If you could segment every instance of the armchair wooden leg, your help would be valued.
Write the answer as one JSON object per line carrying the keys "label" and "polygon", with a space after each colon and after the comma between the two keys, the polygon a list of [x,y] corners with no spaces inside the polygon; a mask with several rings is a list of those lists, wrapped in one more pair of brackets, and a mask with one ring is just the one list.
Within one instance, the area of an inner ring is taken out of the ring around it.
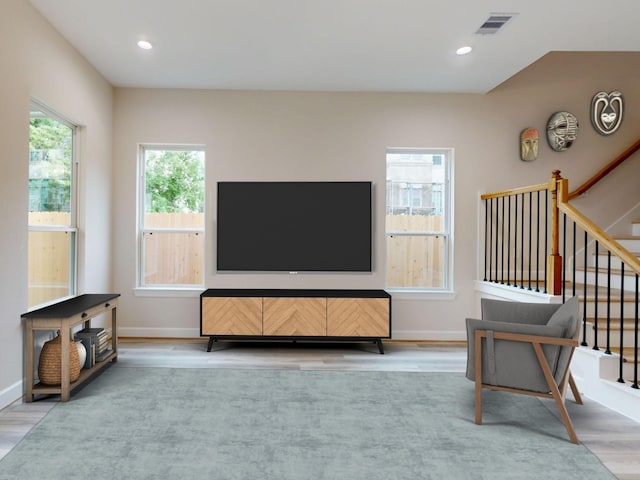
{"label": "armchair wooden leg", "polygon": [[563,423],[566,429],[569,436],[571,442],[575,444],[580,444],[574,429],[570,418],[565,405],[562,399],[559,391],[555,385],[552,386],[556,388],[554,392],[552,388],[553,397],[561,417]]}
{"label": "armchair wooden leg", "polygon": [[475,384],[475,423],[479,425],[482,424],[482,384],[481,380],[476,379]]}
{"label": "armchair wooden leg", "polygon": [[567,408],[565,405],[559,390],[555,383],[551,385],[551,392],[556,403],[557,408],[565,428],[567,429],[571,443],[579,444],[578,438],[571,422],[571,418],[569,416],[569,412],[567,412]]}
{"label": "armchair wooden leg", "polygon": [[475,343],[475,374],[475,423],[479,425],[482,424],[482,359],[481,342],[482,338],[477,331],[474,339]]}
{"label": "armchair wooden leg", "polygon": [[583,403],[581,396],[574,379],[571,373],[569,371],[569,385],[570,387],[576,403],[580,405],[584,404]]}
{"label": "armchair wooden leg", "polygon": [[554,399],[562,421],[567,431],[571,442],[575,444],[579,444],[579,442],[568,413],[565,406],[563,395],[560,391],[551,372],[550,368],[544,355],[540,344],[531,342],[538,359],[539,363],[551,392],[553,399]]}

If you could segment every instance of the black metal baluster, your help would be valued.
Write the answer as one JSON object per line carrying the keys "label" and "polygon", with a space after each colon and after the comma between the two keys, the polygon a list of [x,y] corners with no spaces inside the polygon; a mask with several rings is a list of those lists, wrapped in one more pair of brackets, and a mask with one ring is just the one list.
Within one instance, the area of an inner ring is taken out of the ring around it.
{"label": "black metal baluster", "polygon": [[493,198],[491,198],[490,201],[489,213],[490,217],[490,229],[489,236],[490,234],[489,243],[489,282],[493,282],[493,230],[494,226],[493,215]]}
{"label": "black metal baluster", "polygon": [[484,281],[487,282],[487,267],[488,269],[487,260],[487,250],[490,246],[488,248],[488,226],[489,228],[488,219],[488,203],[485,199],[484,203],[485,205],[485,237],[484,242],[485,240],[484,249]]}
{"label": "black metal baluster", "polygon": [[536,223],[537,223],[536,230],[536,286],[535,291],[539,293],[539,278],[540,268],[539,264],[540,250],[540,191],[537,191],[537,200]]}
{"label": "black metal baluster", "polygon": [[525,253],[524,248],[525,226],[524,221],[525,223],[525,197],[523,192],[522,197],[522,207],[521,205],[522,213],[521,217],[522,225],[521,231],[522,229],[521,240],[521,283],[520,288],[524,289],[525,280],[524,279],[524,259]]}
{"label": "black metal baluster", "polygon": [[634,371],[633,384],[630,386],[635,389],[639,389],[638,380],[638,365],[639,359],[638,354],[639,340],[638,335],[639,337],[639,276],[636,272],[635,277],[635,318],[634,341]]}
{"label": "black metal baluster", "polygon": [[496,202],[496,208],[495,213],[496,217],[495,246],[495,267],[496,265],[495,274],[495,282],[498,283],[499,277],[498,278],[499,259],[498,252],[498,248],[499,222],[500,224],[499,217],[499,200],[497,197]]}
{"label": "black metal baluster", "polygon": [[577,224],[573,221],[573,254],[572,259],[573,257],[572,288],[572,295],[575,296],[576,294],[576,275],[577,271],[576,260],[577,251],[576,253],[577,231]]}
{"label": "black metal baluster", "polygon": [[528,290],[531,290],[531,285],[532,265],[531,261],[532,249],[532,220],[533,216],[532,207],[532,192],[529,192],[529,238],[528,261],[529,272],[528,277]]}
{"label": "black metal baluster", "polygon": [[611,253],[609,250],[607,253],[607,312],[606,343],[605,354],[611,354],[610,345],[610,333],[611,311],[610,307],[611,303]]}
{"label": "black metal baluster", "polygon": [[[573,222],[573,259],[572,276],[571,285],[572,283],[571,291],[574,297],[576,294],[577,267],[578,259],[578,254],[576,246],[576,243],[578,240],[576,228],[576,222]],[[587,318],[586,314],[587,308],[587,298],[582,299],[583,304],[582,313],[582,342],[581,344],[583,347],[588,345],[587,340]],[[598,350],[597,343],[596,339],[596,346],[593,346],[594,350]]]}
{"label": "black metal baluster", "polygon": [[623,376],[624,354],[624,302],[625,298],[624,289],[624,284],[625,264],[621,262],[620,285],[620,328],[619,347],[620,351],[619,356],[619,377],[617,381],[620,383],[625,383]]}
{"label": "black metal baluster", "polygon": [[562,285],[562,298],[563,304],[566,300],[566,279],[565,281],[566,273],[566,258],[567,260],[566,251],[567,243],[566,239],[567,219],[566,214],[563,214],[563,224],[562,243],[563,247],[562,248],[562,255],[563,263],[561,272],[562,278],[561,277]]}
{"label": "black metal baluster", "polygon": [[[572,295],[576,297],[577,291],[576,283],[577,281],[577,226],[575,222],[573,222],[573,236],[572,240],[573,244],[573,251],[572,256],[573,260],[572,265]],[[584,346],[588,346],[587,337],[586,316],[586,312],[588,303],[586,298],[583,298],[583,316],[582,323],[583,339],[581,345]]]}
{"label": "black metal baluster", "polygon": [[504,239],[505,231],[505,197],[502,197],[502,220],[501,224],[502,228],[501,231],[501,259],[500,263],[501,271],[501,284],[504,284],[504,260],[505,238]]}
{"label": "black metal baluster", "polygon": [[586,329],[586,323],[587,307],[586,309],[587,301],[587,273],[588,275],[587,268],[587,258],[588,254],[587,250],[588,242],[588,234],[586,230],[584,232],[584,246],[583,244],[584,255],[583,272],[584,270],[583,281],[583,296],[585,307],[583,310],[583,325]]}
{"label": "black metal baluster", "polygon": [[507,223],[508,227],[507,236],[507,285],[509,286],[511,285],[510,280],[511,256],[511,194],[508,197],[508,218]]}
{"label": "black metal baluster", "polygon": [[516,193],[515,197],[514,216],[514,286],[518,286],[517,264],[518,252],[518,196]]}
{"label": "black metal baluster", "polygon": [[599,273],[598,262],[599,264],[598,257],[599,243],[597,239],[595,242],[595,253],[596,251],[595,260],[595,281],[594,314],[594,324],[593,328],[594,334],[594,343],[593,350],[599,350],[598,343],[598,281]]}
{"label": "black metal baluster", "polygon": [[549,223],[548,214],[549,210],[548,205],[548,190],[545,190],[545,215],[544,232],[545,230],[544,239],[544,262],[543,260],[544,268],[544,277],[543,275],[544,282],[543,289],[543,293],[547,294],[547,277],[548,273],[547,269],[548,267],[547,263],[548,253],[548,227]]}

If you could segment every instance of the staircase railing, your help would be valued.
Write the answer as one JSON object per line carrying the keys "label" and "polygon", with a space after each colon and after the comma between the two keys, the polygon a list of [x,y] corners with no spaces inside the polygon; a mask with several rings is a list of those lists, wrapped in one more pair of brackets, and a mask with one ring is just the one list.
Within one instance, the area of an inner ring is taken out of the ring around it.
{"label": "staircase railing", "polygon": [[570,200],[584,194],[607,175],[640,149],[640,138],[636,142],[624,151],[595,174],[583,184],[574,191],[569,193],[568,198]]}
{"label": "staircase railing", "polygon": [[[632,388],[638,388],[638,345],[639,325],[638,306],[640,261],[620,244],[569,203],[568,179],[563,179],[556,169],[547,183],[481,195],[485,208],[484,257],[484,281],[563,297],[579,295],[582,305],[583,347],[591,343],[594,350],[600,350],[603,343],[606,354],[619,353],[619,383],[630,381]],[[612,333],[617,333],[617,339],[612,340]],[[631,341],[624,336],[632,335]],[[606,264],[601,266],[601,257]],[[604,332],[604,341],[600,332]]]}

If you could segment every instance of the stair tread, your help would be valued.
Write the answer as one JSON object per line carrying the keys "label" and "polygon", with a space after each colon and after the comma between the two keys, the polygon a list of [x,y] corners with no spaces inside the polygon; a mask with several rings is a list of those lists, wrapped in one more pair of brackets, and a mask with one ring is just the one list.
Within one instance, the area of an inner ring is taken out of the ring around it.
{"label": "stair tread", "polygon": [[[606,273],[608,269],[605,267],[599,266],[597,270],[596,270],[595,266],[588,266],[587,268],[581,267],[576,268],[576,270],[581,272],[585,271],[592,272],[598,271],[599,272]],[[620,275],[622,273],[622,269],[615,268],[611,268],[611,273],[616,275]],[[625,267],[624,274],[626,276],[634,276],[635,272]]]}
{"label": "stair tread", "polygon": [[[624,325],[624,332],[635,332],[635,319],[633,322],[625,320]],[[613,318],[609,325],[609,330],[611,331],[620,332],[620,327],[619,320],[618,318],[616,322]],[[606,319],[599,319],[597,326],[598,332],[604,332],[607,330],[607,326]],[[595,323],[587,321],[588,324],[595,325]]]}
{"label": "stair tread", "polygon": [[[623,320],[623,324],[628,324],[635,325],[635,318],[627,317],[626,316]],[[613,326],[614,320],[618,326],[620,322],[620,318],[612,317],[611,318],[611,323]],[[604,322],[606,322],[606,318],[602,317],[603,316],[598,316],[598,323],[599,325]],[[587,323],[595,323],[595,317],[587,317],[586,319]]]}
{"label": "stair tread", "polygon": [[[595,296],[599,297],[597,301],[605,301],[608,291],[606,287],[600,286],[599,285],[597,291],[594,285],[589,285],[588,283],[586,295],[587,295],[586,301],[591,302],[595,301]],[[609,290],[610,298],[615,302],[620,302],[621,290],[616,288],[610,288]],[[584,297],[584,283],[575,283],[575,292],[582,301]],[[624,302],[635,302],[635,292],[625,291],[624,294]],[[566,289],[568,295],[570,295],[573,290],[572,286],[568,285]]]}
{"label": "stair tread", "polygon": [[[623,349],[623,353],[622,355],[625,362],[629,363],[633,363],[634,361],[634,348],[632,347],[624,347]],[[615,353],[619,353],[620,351],[619,347],[610,347],[611,352]]]}

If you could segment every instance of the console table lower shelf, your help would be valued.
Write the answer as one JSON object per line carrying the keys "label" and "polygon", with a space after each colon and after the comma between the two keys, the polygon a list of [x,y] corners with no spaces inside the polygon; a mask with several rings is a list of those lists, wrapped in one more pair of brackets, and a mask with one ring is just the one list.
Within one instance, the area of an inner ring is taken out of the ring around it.
{"label": "console table lower shelf", "polygon": [[[116,310],[120,294],[112,293],[108,294],[85,294],[23,314],[25,333],[25,374],[26,378],[25,397],[26,402],[32,402],[37,394],[49,395],[54,394],[60,394],[62,402],[69,400],[71,391],[86,381],[109,364],[117,361],[118,348],[117,343],[117,331]],[[76,348],[71,339],[72,328],[82,323],[85,329],[91,327],[91,319],[99,315],[110,313],[112,334],[111,345],[112,351],[106,358],[97,362],[90,368],[80,370],[80,375],[76,381],[70,382],[70,348]],[[61,342],[60,375],[61,383],[57,385],[45,385],[41,383],[35,383],[35,363],[34,332],[40,330],[59,331]]]}
{"label": "console table lower shelf", "polygon": [[380,353],[384,353],[382,340],[391,338],[391,297],[385,290],[301,290],[241,289],[209,289],[201,294],[200,311],[200,335],[209,337],[207,351],[211,351],[214,342],[242,340],[310,342],[328,341],[341,342],[372,342],[376,344]]}

